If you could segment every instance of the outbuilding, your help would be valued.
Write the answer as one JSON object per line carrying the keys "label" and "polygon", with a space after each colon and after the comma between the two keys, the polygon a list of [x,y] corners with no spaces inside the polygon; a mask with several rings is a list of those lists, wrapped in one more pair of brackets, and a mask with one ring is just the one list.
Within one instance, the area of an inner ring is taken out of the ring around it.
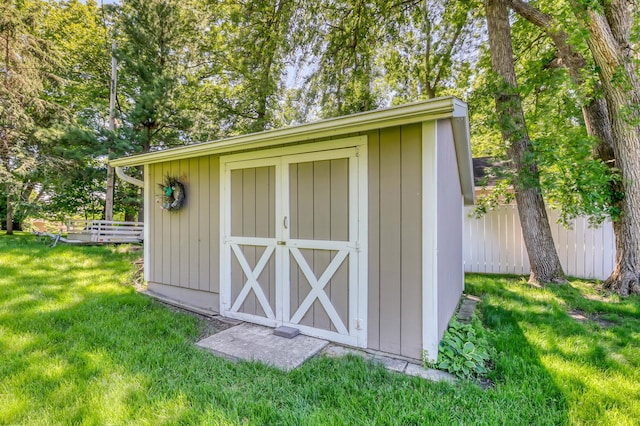
{"label": "outbuilding", "polygon": [[467,108],[465,102],[447,97],[231,138],[116,159],[110,164],[120,167],[144,165],[144,274],[150,293],[188,307],[271,327],[284,325],[297,328],[301,333],[348,345],[415,359],[435,359],[439,342],[458,303],[464,287],[462,234],[464,205],[473,204],[474,191]]}

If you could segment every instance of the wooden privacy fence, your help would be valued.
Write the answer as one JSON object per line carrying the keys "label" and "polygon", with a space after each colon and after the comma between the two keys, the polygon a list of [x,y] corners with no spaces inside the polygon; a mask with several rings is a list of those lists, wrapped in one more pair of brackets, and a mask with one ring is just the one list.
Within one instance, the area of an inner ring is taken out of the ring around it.
{"label": "wooden privacy fence", "polygon": [[[478,219],[469,216],[474,209],[468,208],[465,213],[464,226],[464,264],[465,272],[472,272],[506,274],[529,274],[529,263],[524,243],[516,205],[503,205]],[[611,222],[606,222],[598,228],[590,228],[586,217],[575,218],[570,230],[557,223],[559,215],[556,211],[548,210],[549,219],[555,244],[562,265],[567,275],[585,278],[606,279],[613,269],[615,257],[615,242]]]}

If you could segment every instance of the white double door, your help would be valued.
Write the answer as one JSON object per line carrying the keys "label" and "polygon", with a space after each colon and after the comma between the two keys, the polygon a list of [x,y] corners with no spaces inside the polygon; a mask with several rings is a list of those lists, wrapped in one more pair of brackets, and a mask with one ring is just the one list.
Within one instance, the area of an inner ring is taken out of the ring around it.
{"label": "white double door", "polygon": [[263,152],[264,158],[247,159],[246,154],[223,157],[221,161],[222,230],[220,298],[222,315],[269,326],[287,325],[300,329],[302,333],[356,346],[366,346],[366,261],[362,245],[363,235],[366,231],[366,199],[363,194],[366,184],[366,167],[358,146],[308,153],[277,155],[283,151]]}

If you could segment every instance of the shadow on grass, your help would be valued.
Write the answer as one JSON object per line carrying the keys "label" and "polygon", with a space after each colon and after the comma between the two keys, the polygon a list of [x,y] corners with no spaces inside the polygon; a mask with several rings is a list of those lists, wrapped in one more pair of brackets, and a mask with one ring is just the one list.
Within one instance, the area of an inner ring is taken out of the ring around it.
{"label": "shadow on grass", "polygon": [[337,359],[315,358],[299,369],[286,373],[255,363],[232,363],[197,348],[193,344],[202,326],[195,317],[173,312],[124,285],[130,273],[128,256],[111,252],[108,248],[66,247],[42,248],[32,241],[26,243],[18,238],[15,243],[0,240],[0,268],[7,268],[8,274],[0,278],[0,423],[103,423],[239,424],[514,424],[567,424],[567,403],[519,327],[517,317],[501,307],[484,306],[486,319],[495,330],[494,342],[498,351],[496,359],[496,388],[485,391],[470,383],[457,386],[431,383],[421,379],[397,375],[357,357]]}
{"label": "shadow on grass", "polygon": [[[527,346],[531,359],[538,359],[549,373],[569,406],[569,418],[572,423],[615,424],[634,424],[640,416],[640,392],[638,368],[640,364],[640,337],[637,332],[640,327],[637,297],[624,300],[600,301],[585,297],[585,293],[593,292],[593,285],[575,280],[568,285],[550,286],[540,289],[530,287],[521,280],[509,280],[502,277],[476,275],[468,277],[471,289],[478,294],[484,294],[482,306],[487,325],[499,334],[504,320],[509,327],[516,325],[524,335],[525,341],[517,343]],[[607,328],[595,320],[577,321],[567,313],[576,308],[588,314],[606,314],[609,321]],[[490,279],[499,282],[492,285]]]}

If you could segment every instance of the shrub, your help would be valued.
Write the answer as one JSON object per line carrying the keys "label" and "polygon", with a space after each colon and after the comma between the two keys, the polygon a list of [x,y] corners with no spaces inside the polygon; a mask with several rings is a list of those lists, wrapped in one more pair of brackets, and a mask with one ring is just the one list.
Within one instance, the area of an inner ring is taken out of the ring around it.
{"label": "shrub", "polygon": [[472,322],[468,324],[464,324],[459,322],[456,317],[452,319],[447,330],[444,335],[439,347],[439,353],[437,361],[434,363],[427,361],[425,352],[424,362],[426,366],[446,371],[462,379],[478,379],[486,376],[488,372],[488,363],[490,359],[490,352],[489,345],[483,334],[482,326],[478,318],[474,316]]}

